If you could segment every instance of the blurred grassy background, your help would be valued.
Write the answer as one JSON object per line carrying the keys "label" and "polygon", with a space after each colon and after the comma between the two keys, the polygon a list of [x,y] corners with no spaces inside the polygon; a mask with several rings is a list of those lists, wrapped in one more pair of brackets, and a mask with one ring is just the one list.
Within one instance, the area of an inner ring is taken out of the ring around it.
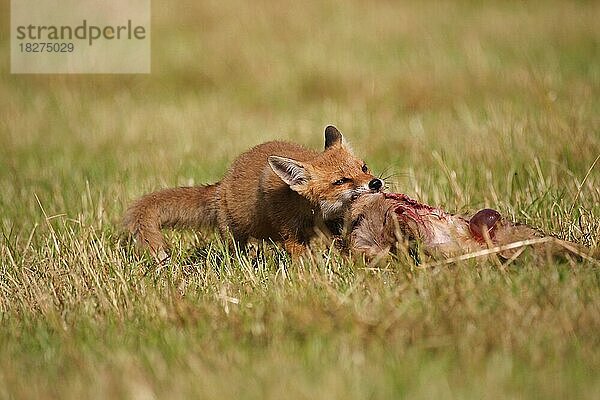
{"label": "blurred grassy background", "polygon": [[[231,159],[250,146],[271,139],[289,139],[320,149],[324,125],[336,124],[375,171],[394,173],[392,188],[453,211],[471,211],[486,206],[570,240],[596,247],[600,238],[600,192],[598,166],[583,180],[600,151],[600,2],[487,2],[187,1],[152,4],[152,75],[9,75],[7,28],[2,30],[0,48],[6,59],[0,66],[0,240],[1,273],[0,397],[98,397],[206,396],[315,398],[414,397],[591,397],[600,390],[598,340],[600,296],[598,267],[541,266],[525,262],[507,275],[486,264],[428,275],[391,260],[386,272],[372,273],[346,263],[305,266],[293,265],[287,277],[277,257],[265,260],[263,274],[253,278],[249,260],[239,259],[223,266],[220,256],[190,265],[183,262],[152,277],[142,274],[151,264],[139,263],[116,245],[122,211],[131,198],[162,187],[218,181]],[[230,293],[244,305],[224,313],[223,293]],[[202,238],[175,235],[180,252]],[[3,1],[0,11],[8,26],[9,7]]]}

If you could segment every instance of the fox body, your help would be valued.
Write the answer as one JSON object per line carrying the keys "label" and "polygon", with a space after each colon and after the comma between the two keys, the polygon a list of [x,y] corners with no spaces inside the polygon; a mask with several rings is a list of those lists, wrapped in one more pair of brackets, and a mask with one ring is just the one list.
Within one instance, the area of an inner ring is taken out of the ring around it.
{"label": "fox body", "polygon": [[127,211],[124,220],[125,226],[141,246],[149,248],[153,255],[160,259],[166,258],[166,248],[161,229],[167,227],[197,228],[202,227],[215,227],[224,235],[231,235],[235,241],[243,245],[251,238],[271,240],[282,243],[290,253],[302,252],[318,230],[324,230],[327,222],[342,218],[352,202],[362,193],[377,192],[383,190],[383,181],[373,176],[363,161],[355,157],[343,140],[342,134],[333,126],[325,128],[325,150],[319,153],[296,144],[277,141],[261,144],[240,155],[233,163],[221,181],[215,184],[205,186],[172,188],[148,194],[134,202]]}

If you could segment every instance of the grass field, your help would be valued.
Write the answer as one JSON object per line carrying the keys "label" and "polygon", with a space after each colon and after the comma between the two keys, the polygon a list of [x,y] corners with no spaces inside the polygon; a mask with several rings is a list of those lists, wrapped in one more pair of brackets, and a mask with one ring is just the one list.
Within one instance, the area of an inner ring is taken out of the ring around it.
{"label": "grass field", "polygon": [[[152,75],[25,76],[8,74],[8,33],[2,29],[0,47],[5,60],[0,66],[0,398],[117,398],[354,399],[377,398],[596,398],[600,392],[600,268],[592,263],[536,261],[526,255],[505,270],[488,260],[426,270],[392,258],[374,268],[330,254],[293,262],[273,248],[258,260],[227,252],[218,237],[209,232],[168,234],[174,250],[171,264],[160,269],[121,240],[120,218],[128,202],[146,192],[165,187],[217,181],[237,154],[253,145],[271,139],[289,139],[320,149],[324,125],[335,123],[374,170],[388,175],[391,188],[454,212],[470,212],[486,206],[562,238],[593,247],[600,246],[600,164],[590,170],[600,148],[600,2],[480,2],[184,1],[153,5]],[[5,23],[10,13],[5,1],[0,7]]]}

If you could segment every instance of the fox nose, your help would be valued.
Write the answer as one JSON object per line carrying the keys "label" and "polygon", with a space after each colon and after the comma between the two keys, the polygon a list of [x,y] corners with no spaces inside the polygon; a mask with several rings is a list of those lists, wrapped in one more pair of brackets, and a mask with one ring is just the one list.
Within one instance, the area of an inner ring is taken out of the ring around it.
{"label": "fox nose", "polygon": [[383,182],[382,180],[378,178],[375,178],[371,180],[368,185],[369,189],[373,191],[380,191],[383,186]]}

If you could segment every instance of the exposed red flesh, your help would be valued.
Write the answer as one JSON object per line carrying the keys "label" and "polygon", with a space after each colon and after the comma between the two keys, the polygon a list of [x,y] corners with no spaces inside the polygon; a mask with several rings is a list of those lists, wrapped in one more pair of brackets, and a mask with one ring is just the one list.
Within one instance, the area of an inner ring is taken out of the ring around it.
{"label": "exposed red flesh", "polygon": [[385,198],[394,202],[393,209],[401,221],[406,221],[411,228],[417,231],[419,237],[432,244],[437,244],[453,242],[459,237],[465,238],[469,237],[477,242],[482,243],[494,239],[498,222],[502,219],[500,213],[492,209],[482,209],[469,219],[447,213],[441,209],[421,203],[401,193],[384,193]]}
{"label": "exposed red flesh", "polygon": [[401,202],[401,205],[417,210],[425,209],[426,210],[431,210],[435,209],[434,207],[421,203],[415,200],[404,194],[400,193],[384,193],[385,199],[392,199]]}
{"label": "exposed red flesh", "polygon": [[475,214],[469,221],[469,228],[474,238],[480,241],[484,241],[488,239],[493,239],[495,235],[496,227],[497,222],[501,219],[500,213],[492,209],[482,209]]}

